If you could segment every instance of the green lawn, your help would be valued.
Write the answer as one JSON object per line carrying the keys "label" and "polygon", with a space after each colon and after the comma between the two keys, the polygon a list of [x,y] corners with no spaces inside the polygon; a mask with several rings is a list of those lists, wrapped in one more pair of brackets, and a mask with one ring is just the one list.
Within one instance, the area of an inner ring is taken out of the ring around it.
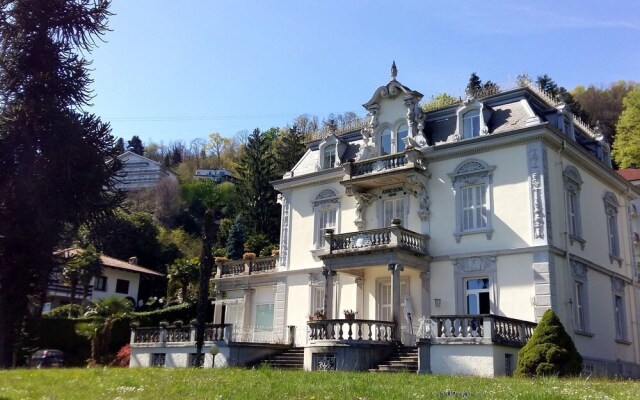
{"label": "green lawn", "polygon": [[100,399],[151,399],[162,400],[185,399],[217,400],[228,399],[255,399],[266,400],[293,399],[347,399],[351,400],[362,399],[455,399],[459,398],[488,399],[640,399],[640,381],[539,379],[531,380],[508,378],[477,378],[410,374],[406,373],[392,374],[320,372],[292,372],[267,369],[247,370],[241,369],[201,370],[154,368],[137,369],[119,368],[95,368],[89,369],[10,370],[0,371],[0,400],[29,399],[47,400]]}

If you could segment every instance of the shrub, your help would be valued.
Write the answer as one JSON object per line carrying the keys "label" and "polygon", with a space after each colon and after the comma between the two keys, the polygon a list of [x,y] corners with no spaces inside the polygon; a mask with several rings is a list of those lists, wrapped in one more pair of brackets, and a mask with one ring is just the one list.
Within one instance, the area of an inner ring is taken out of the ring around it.
{"label": "shrub", "polygon": [[551,310],[547,310],[540,321],[532,336],[527,343],[520,351],[518,357],[518,365],[513,375],[517,376],[526,377],[555,375],[560,376],[571,376],[578,375],[582,368],[582,357],[578,352],[572,339],[567,333],[559,319]]}
{"label": "shrub", "polygon": [[131,352],[131,348],[129,344],[126,344],[118,351],[116,357],[109,366],[125,367],[129,367]]}
{"label": "shrub", "polygon": [[53,319],[62,318],[79,318],[82,314],[82,309],[80,305],[76,304],[69,304],[61,306],[55,308],[50,311],[43,314],[43,318],[55,318]]}

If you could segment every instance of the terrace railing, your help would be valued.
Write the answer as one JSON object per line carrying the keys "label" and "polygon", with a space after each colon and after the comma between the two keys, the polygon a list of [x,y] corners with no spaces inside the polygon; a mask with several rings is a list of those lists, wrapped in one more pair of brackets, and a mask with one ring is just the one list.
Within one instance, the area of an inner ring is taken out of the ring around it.
{"label": "terrace railing", "polygon": [[270,256],[272,257],[264,257],[248,260],[234,260],[225,262],[217,266],[216,274],[216,278],[235,276],[249,275],[274,272],[276,268],[277,257]]}
{"label": "terrace railing", "polygon": [[531,322],[494,315],[442,315],[440,316],[433,316],[426,322],[428,326],[419,328],[419,336],[429,337],[441,343],[473,341],[484,339],[493,343],[519,347],[523,347],[531,337],[537,324]]}
{"label": "terrace railing", "polygon": [[[163,345],[169,343],[195,343],[196,339],[196,326],[180,326],[140,327],[132,326],[130,344],[156,344]],[[206,324],[205,327],[204,342],[229,341],[232,336],[232,324]]]}
{"label": "terrace railing", "polygon": [[340,319],[328,319],[326,320],[316,320],[308,322],[309,332],[309,342],[320,340],[325,341],[355,341],[378,342],[392,342],[394,337],[394,332],[397,324],[387,321],[352,319],[354,320]]}
{"label": "terrace railing", "polygon": [[408,230],[397,225],[392,225],[391,227],[369,230],[337,234],[328,231],[325,239],[328,241],[330,253],[351,252],[361,250],[370,250],[380,248],[399,248],[414,252],[420,255],[427,255],[428,237],[424,235]]}

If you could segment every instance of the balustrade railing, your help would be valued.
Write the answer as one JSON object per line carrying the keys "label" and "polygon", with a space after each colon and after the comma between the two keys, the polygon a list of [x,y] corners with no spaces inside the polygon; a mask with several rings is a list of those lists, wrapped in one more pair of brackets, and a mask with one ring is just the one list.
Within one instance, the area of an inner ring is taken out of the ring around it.
{"label": "balustrade railing", "polygon": [[[132,327],[131,344],[150,343],[195,343],[196,331],[196,326],[170,326],[166,327]],[[231,336],[231,324],[205,324],[204,341],[227,341]]]}
{"label": "balustrade railing", "polygon": [[349,341],[389,342],[394,341],[394,332],[396,328],[396,324],[392,322],[373,320],[365,320],[355,319],[351,320],[341,319],[331,319],[327,320],[316,320],[308,322],[310,340]]}
{"label": "balustrade railing", "polygon": [[465,339],[480,338],[489,339],[494,343],[515,346],[523,346],[531,337],[537,325],[536,323],[494,315],[444,315],[440,316],[433,316],[427,322],[428,326],[424,329],[419,329],[427,334],[423,336],[443,339],[447,338],[454,339]]}
{"label": "balustrade railing", "polygon": [[350,172],[351,177],[360,176],[376,172],[386,171],[401,167],[406,165],[408,161],[407,157],[405,153],[395,153],[358,162],[352,164]]}
{"label": "balustrade railing", "polygon": [[262,257],[250,260],[237,260],[229,261],[217,266],[217,270],[216,277],[218,278],[226,276],[241,275],[246,275],[272,272],[276,270],[276,265],[277,257]]}
{"label": "balustrade railing", "polygon": [[405,229],[399,226],[390,226],[392,227],[378,229],[354,232],[338,234],[330,234],[328,238],[331,253],[339,251],[362,249],[368,249],[378,246],[383,246],[403,248],[423,255],[427,255],[427,248],[428,238],[424,235]]}

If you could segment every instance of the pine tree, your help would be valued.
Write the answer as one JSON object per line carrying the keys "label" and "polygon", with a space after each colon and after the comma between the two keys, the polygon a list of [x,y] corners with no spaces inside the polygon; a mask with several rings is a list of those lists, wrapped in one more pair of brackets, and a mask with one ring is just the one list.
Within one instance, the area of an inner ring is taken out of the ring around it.
{"label": "pine tree", "polygon": [[280,174],[283,174],[291,170],[306,152],[306,147],[304,143],[304,134],[300,131],[298,129],[297,125],[294,126],[288,129],[283,129],[278,141],[278,145],[276,150],[277,154],[278,168]]}
{"label": "pine tree", "polygon": [[241,259],[244,253],[244,245],[246,238],[246,236],[242,222],[241,217],[237,216],[234,222],[229,231],[227,242],[226,250],[228,258],[234,260]]}
{"label": "pine tree", "polygon": [[277,129],[273,129],[263,132],[256,128],[248,138],[244,151],[239,161],[237,171],[240,177],[238,188],[240,201],[242,201],[243,212],[246,217],[245,220],[252,224],[248,227],[250,233],[265,233],[271,242],[277,242],[279,234],[279,224],[280,208],[277,203],[277,194],[269,182],[278,178],[272,145],[277,133]]}
{"label": "pine tree", "polygon": [[126,151],[123,138],[118,138],[118,139],[115,144],[115,151],[118,153],[116,154],[121,154],[125,152]]}
{"label": "pine tree", "polygon": [[107,29],[110,0],[81,1],[75,0],[41,1],[23,0],[4,0],[0,6],[0,186],[0,312],[0,367],[11,366],[18,332],[28,311],[28,295],[34,295],[37,299],[46,286],[53,265],[52,254],[66,226],[74,226],[108,212],[120,199],[110,191],[114,186],[113,177],[121,166],[114,148],[115,143],[108,124],[102,123],[99,118],[82,110],[91,99],[89,87],[91,80],[88,70],[89,62],[82,56],[90,53],[96,41]]}
{"label": "pine tree", "polygon": [[518,365],[513,375],[524,377],[529,376],[574,376],[579,374],[582,368],[582,357],[578,352],[573,341],[554,312],[549,309],[544,314],[530,339],[518,354]]}
{"label": "pine tree", "polygon": [[470,96],[475,96],[482,88],[482,82],[478,75],[474,72],[473,72],[470,77],[467,85],[465,91],[466,94]]}
{"label": "pine tree", "polygon": [[142,142],[138,135],[134,135],[131,140],[128,141],[128,150],[136,154],[140,155],[144,155],[144,147]]}
{"label": "pine tree", "polygon": [[613,144],[612,155],[615,162],[622,168],[627,168],[631,166],[640,164],[640,88],[635,88],[627,93],[623,101],[623,110],[616,125],[616,136]]}

